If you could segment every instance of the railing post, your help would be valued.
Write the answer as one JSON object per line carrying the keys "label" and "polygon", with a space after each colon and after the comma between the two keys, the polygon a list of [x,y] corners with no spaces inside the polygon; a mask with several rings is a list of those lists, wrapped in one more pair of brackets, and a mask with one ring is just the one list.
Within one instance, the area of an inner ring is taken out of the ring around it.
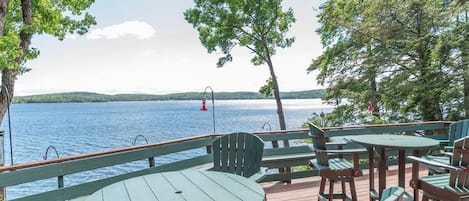
{"label": "railing post", "polygon": [[149,159],[148,157],[149,165],[150,168],[155,167],[155,161],[154,157],[150,157]]}
{"label": "railing post", "polygon": [[58,187],[59,189],[64,187],[64,180],[63,176],[58,176]]}
{"label": "railing post", "polygon": [[[4,131],[0,131],[0,166],[4,166]],[[6,200],[6,196],[5,189],[1,187],[0,188],[0,201],[4,201]]]}

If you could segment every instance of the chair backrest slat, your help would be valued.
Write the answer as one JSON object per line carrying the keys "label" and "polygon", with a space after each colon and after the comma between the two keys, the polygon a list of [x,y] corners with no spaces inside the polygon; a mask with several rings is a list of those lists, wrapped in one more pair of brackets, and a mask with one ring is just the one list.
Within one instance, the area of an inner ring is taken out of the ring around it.
{"label": "chair backrest slat", "polygon": [[[235,165],[237,161],[237,152],[238,148],[237,146],[238,142],[238,135],[229,135],[228,139],[229,139],[228,156],[227,166],[228,172],[238,172]],[[240,139],[242,136],[239,137]]]}
{"label": "chair backrest slat", "polygon": [[220,146],[221,144],[221,151],[220,155],[221,165],[221,171],[227,172],[228,165],[229,147],[229,135],[228,137],[222,138],[221,141]]}
{"label": "chair backrest slat", "polygon": [[328,157],[327,153],[323,152],[326,150],[326,138],[324,134],[324,131],[315,125],[313,124],[309,124],[310,131],[310,135],[312,139],[313,143],[313,147],[315,152],[317,162],[321,165],[325,166],[329,165],[328,161]]}
{"label": "chair backrest slat", "polygon": [[213,142],[212,147],[214,161],[214,165],[213,170],[218,171],[227,172],[239,175],[246,177],[249,177],[260,171],[260,164],[262,159],[264,144],[262,140],[257,136],[247,133],[232,133],[218,138]]}
{"label": "chair backrest slat", "polygon": [[221,144],[221,140],[215,140],[212,144],[213,157],[214,167],[212,168],[219,170],[221,169],[221,154],[219,152],[215,153],[213,153],[217,151],[215,150],[220,150]]}
{"label": "chair backrest slat", "polygon": [[[460,166],[465,168],[469,167],[469,138],[467,138],[464,142],[462,151],[463,153],[462,159],[460,165]],[[460,177],[458,183],[459,183],[458,187],[469,187],[469,182],[467,179],[469,176],[468,172],[464,171],[460,175]]]}
{"label": "chair backrest slat", "polygon": [[[469,165],[469,136],[456,140],[454,143],[453,155],[451,161],[451,165],[455,167],[467,168]],[[469,175],[467,172],[463,171],[454,170],[450,170],[450,177],[449,186],[460,189],[467,188],[469,187]]]}
{"label": "chair backrest slat", "polygon": [[467,120],[461,120],[450,124],[449,133],[449,145],[451,145],[457,140],[464,137],[469,136],[469,119],[465,119]]}
{"label": "chair backrest slat", "polygon": [[[248,140],[244,138],[244,135],[233,135],[238,137],[237,138],[236,141],[232,141],[238,146],[237,149],[238,150],[243,150],[234,152],[236,159],[233,158],[233,160],[234,164],[243,164],[246,152],[244,150],[247,143],[243,143],[247,141]],[[242,170],[241,168],[235,169],[234,165],[233,164],[232,167],[233,172],[237,172],[234,174],[240,175],[242,174]],[[250,146],[252,145],[248,145],[248,147]],[[247,166],[249,166],[248,163]]]}

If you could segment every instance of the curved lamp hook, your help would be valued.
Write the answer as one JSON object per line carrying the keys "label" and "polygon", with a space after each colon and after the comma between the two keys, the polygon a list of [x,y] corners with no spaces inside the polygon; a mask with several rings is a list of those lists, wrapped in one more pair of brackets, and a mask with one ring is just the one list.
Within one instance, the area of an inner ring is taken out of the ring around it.
{"label": "curved lamp hook", "polygon": [[147,145],[149,142],[147,138],[148,137],[144,137],[146,136],[139,134],[141,135],[138,135],[135,137],[133,142],[132,145],[136,145],[136,143],[139,138],[143,138]]}
{"label": "curved lamp hook", "polygon": [[271,130],[272,132],[272,128],[269,122],[265,122],[261,128],[261,129],[265,130],[263,129],[268,128],[270,132]]}
{"label": "curved lamp hook", "polygon": [[56,153],[56,157],[59,158],[59,155],[55,147],[53,146],[49,146],[46,150],[45,155],[43,157],[44,160],[47,160],[49,150],[51,150],[51,149]]}
{"label": "curved lamp hook", "polygon": [[213,87],[207,86],[204,90],[203,95],[202,106],[201,111],[207,111],[207,109],[205,105],[207,90],[208,89],[209,89],[211,93],[212,109],[212,115],[213,127],[213,131],[214,135],[216,133],[215,114],[214,97],[214,92],[212,88]]}

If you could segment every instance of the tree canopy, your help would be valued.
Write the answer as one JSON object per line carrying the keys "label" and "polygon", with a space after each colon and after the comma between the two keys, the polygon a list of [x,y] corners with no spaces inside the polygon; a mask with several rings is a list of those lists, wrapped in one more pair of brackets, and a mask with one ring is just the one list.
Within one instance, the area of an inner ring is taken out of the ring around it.
{"label": "tree canopy", "polygon": [[96,23],[94,17],[85,12],[94,2],[94,0],[64,0],[60,1],[50,0],[0,0],[0,69],[2,73],[2,81],[0,111],[0,121],[6,110],[6,106],[10,103],[14,93],[14,89],[15,81],[20,74],[28,71],[30,69],[24,64],[29,60],[36,58],[39,54],[39,50],[30,46],[32,37],[36,35],[51,35],[62,41],[67,34],[83,34],[87,32],[88,28]]}
{"label": "tree canopy", "polygon": [[318,82],[328,86],[325,99],[346,99],[346,103],[340,105],[325,118],[344,120],[334,123],[340,125],[348,121],[381,122],[387,122],[445,120],[454,120],[462,118],[469,112],[469,108],[464,106],[464,91],[469,89],[468,81],[465,85],[464,72],[469,72],[469,62],[464,62],[464,58],[468,59],[467,32],[468,23],[467,19],[468,1],[449,1],[433,0],[429,1],[413,0],[408,1],[400,0],[379,1],[367,0],[329,0],[321,4],[319,18],[321,25],[319,31],[325,52],[313,61],[307,71],[319,70]]}
{"label": "tree canopy", "polygon": [[294,42],[294,38],[285,36],[291,25],[295,20],[292,9],[282,10],[281,0],[220,0],[216,1],[210,0],[195,0],[195,7],[187,10],[184,14],[187,21],[197,29],[201,43],[207,49],[209,53],[220,52],[224,55],[218,59],[217,66],[221,67],[228,62],[232,61],[233,56],[230,52],[237,46],[244,47],[254,53],[251,62],[255,65],[267,64],[271,77],[261,91],[270,94],[272,91],[277,103],[277,112],[279,117],[280,129],[286,129],[283,111],[279,93],[279,88],[272,60],[272,56],[276,54],[276,49],[288,47]]}

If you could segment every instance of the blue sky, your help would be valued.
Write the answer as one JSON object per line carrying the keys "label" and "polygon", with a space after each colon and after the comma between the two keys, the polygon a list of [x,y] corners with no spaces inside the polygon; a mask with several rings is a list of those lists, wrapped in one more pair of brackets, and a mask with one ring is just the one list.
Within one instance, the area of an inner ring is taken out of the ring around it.
{"label": "blue sky", "polygon": [[[269,76],[267,65],[255,66],[250,63],[251,53],[245,48],[234,48],[233,53],[233,61],[220,68],[216,67],[217,58],[221,55],[216,53],[208,54],[206,50],[200,43],[196,30],[184,20],[183,12],[194,5],[192,0],[169,1],[165,0],[141,0],[137,1],[119,0],[97,0],[90,9],[90,13],[95,16],[98,23],[92,27],[86,36],[70,36],[63,41],[59,41],[49,36],[34,36],[32,45],[41,51],[40,57],[26,64],[33,70],[19,77],[16,87],[16,95],[24,95],[59,92],[84,91],[112,94],[121,93],[140,93],[161,94],[192,91],[203,91],[206,86],[210,86],[216,91],[257,91]],[[320,0],[285,0],[284,8],[293,7],[296,21],[289,34],[297,38],[292,47],[278,50],[273,60],[281,91],[293,91],[322,88],[316,84],[315,73],[307,74],[306,70],[312,59],[320,55],[322,51],[319,37],[315,32],[319,25],[315,16]]]}

